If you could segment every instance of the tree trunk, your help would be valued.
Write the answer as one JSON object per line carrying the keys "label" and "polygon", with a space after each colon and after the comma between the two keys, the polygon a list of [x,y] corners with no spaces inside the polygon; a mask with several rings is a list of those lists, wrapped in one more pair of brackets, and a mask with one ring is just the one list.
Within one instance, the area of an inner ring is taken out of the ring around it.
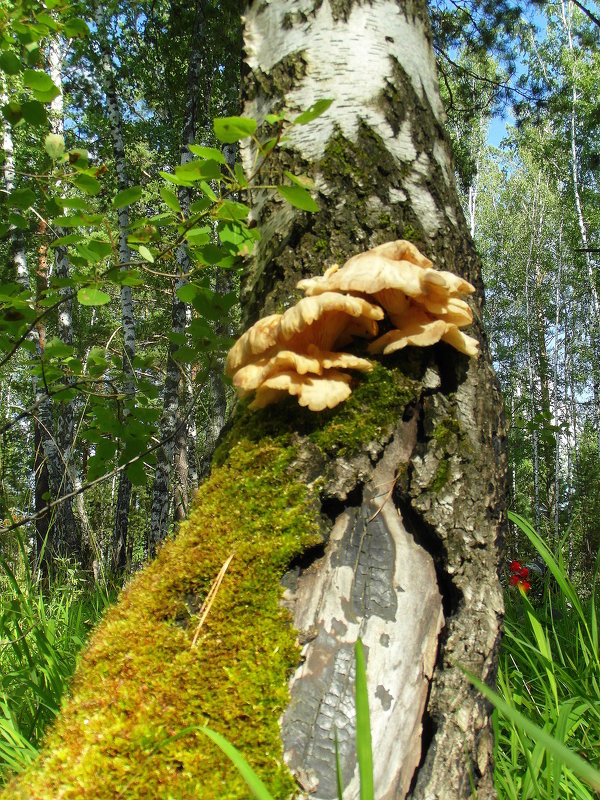
{"label": "tree trunk", "polygon": [[[95,19],[101,56],[102,80],[108,111],[118,190],[123,191],[131,185],[127,175],[125,151],[122,127],[122,118],[117,95],[114,71],[110,55],[104,5],[98,3],[95,10]],[[133,367],[136,343],[132,291],[130,286],[121,285],[121,319],[123,331],[123,365],[125,402],[123,410],[123,421],[127,419],[131,412],[130,407],[135,403],[135,377]],[[132,484],[125,470],[119,476],[112,542],[111,565],[117,574],[122,574],[125,570],[127,562],[127,549],[129,514],[131,500]],[[129,223],[129,206],[124,206],[118,210],[119,234],[119,260],[122,265],[121,270],[128,270],[131,259],[131,251],[127,242]]]}
{"label": "tree trunk", "polygon": [[[335,797],[334,725],[338,732],[346,800],[358,797],[354,731],[352,646],[359,635],[365,644],[374,744],[377,798],[493,799],[489,709],[460,667],[493,683],[502,604],[497,548],[505,470],[503,418],[497,387],[484,340],[482,358],[472,361],[443,345],[399,353],[356,382],[350,400],[330,412],[312,413],[289,402],[253,414],[240,408],[215,455],[212,474],[199,490],[189,519],[151,565],[133,580],[93,637],[61,716],[47,740],[41,764],[4,790],[3,798],[55,796],[72,786],[78,798],[161,797],[242,799],[248,792],[232,764],[193,727],[205,722],[237,745],[277,797]],[[323,3],[304,7],[296,0],[275,0],[246,9],[246,113],[257,117],[275,110],[300,111],[320,97],[337,97],[336,105],[310,127],[293,129],[285,151],[274,154],[269,169],[278,176],[284,168],[308,172],[318,185],[320,213],[310,216],[263,195],[254,210],[263,238],[246,274],[243,296],[248,321],[290,302],[299,276],[322,273],[324,261],[339,260],[382,241],[409,236],[437,265],[460,273],[477,285],[475,332],[481,337],[481,270],[454,190],[424,3],[375,0],[367,5]],[[223,564],[234,555],[207,618],[200,626],[198,612]],[[296,781],[281,763],[282,752]],[[291,611],[298,634],[288,624]]]}
{"label": "tree trunk", "polygon": [[[160,434],[164,444],[157,452],[157,461],[152,496],[150,544],[150,554],[154,556],[157,547],[167,534],[169,515],[170,495],[169,491],[179,409],[179,391],[181,375],[181,367],[171,355],[180,346],[170,342],[167,360],[163,412],[160,427]],[[197,112],[197,96],[202,64],[203,26],[204,3],[200,2],[196,8],[190,55],[188,65],[186,102],[182,130],[180,153],[180,164],[185,164],[193,158],[188,145],[194,143]],[[176,250],[177,269],[174,284],[172,307],[172,332],[180,335],[185,332],[186,318],[186,306],[177,295],[177,291],[185,282],[185,276],[189,274],[192,265],[186,246],[182,243]],[[177,193],[183,217],[188,218],[191,201],[190,189],[180,186]],[[177,503],[181,497],[188,495],[188,475],[180,473]]]}

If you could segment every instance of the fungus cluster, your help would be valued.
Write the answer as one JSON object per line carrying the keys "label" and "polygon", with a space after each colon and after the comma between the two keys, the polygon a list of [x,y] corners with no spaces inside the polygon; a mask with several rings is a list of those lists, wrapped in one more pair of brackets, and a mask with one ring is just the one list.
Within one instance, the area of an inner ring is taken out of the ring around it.
{"label": "fungus cluster", "polygon": [[[328,269],[323,276],[301,280],[297,286],[307,295],[285,313],[271,315],[260,320],[240,337],[228,354],[225,368],[241,397],[256,392],[250,408],[262,408],[289,395],[296,396],[300,404],[315,412],[334,407],[351,395],[350,375],[343,370],[371,371],[371,361],[343,351],[356,338],[371,340],[367,348],[369,353],[390,354],[408,345],[427,346],[443,340],[468,356],[478,356],[478,341],[459,330],[472,322],[472,311],[461,296],[475,291],[471,284],[450,272],[439,270],[409,242],[401,240],[385,244],[351,258],[341,268],[336,265]],[[379,324],[383,322],[389,329],[380,336]]]}

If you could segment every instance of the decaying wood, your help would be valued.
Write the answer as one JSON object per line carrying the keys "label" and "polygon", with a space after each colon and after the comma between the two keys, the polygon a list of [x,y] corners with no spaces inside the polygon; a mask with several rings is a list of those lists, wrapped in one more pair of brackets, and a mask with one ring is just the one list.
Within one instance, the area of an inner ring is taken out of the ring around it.
{"label": "decaying wood", "polygon": [[[360,637],[367,653],[368,677],[371,688],[371,719],[377,795],[382,800],[406,796],[421,755],[422,718],[437,652],[438,636],[444,620],[433,560],[408,532],[390,496],[399,470],[406,468],[416,442],[417,420],[415,416],[409,423],[400,423],[365,487],[362,504],[341,513],[336,520],[324,555],[298,576],[294,587],[285,594],[301,642],[304,638],[303,660],[291,681],[291,702],[283,717],[282,732],[287,762],[304,790],[317,800],[337,797],[334,769],[335,757],[334,736],[336,731],[347,798],[359,797],[359,779],[355,755],[354,644]],[[394,719],[403,719],[402,731],[395,731]],[[397,764],[397,769],[390,771],[388,764]]]}

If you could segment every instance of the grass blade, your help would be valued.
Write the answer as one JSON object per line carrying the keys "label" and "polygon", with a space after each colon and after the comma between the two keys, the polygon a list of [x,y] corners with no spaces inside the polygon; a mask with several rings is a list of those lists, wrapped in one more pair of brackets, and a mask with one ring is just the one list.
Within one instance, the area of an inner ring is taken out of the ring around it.
{"label": "grass blade", "polygon": [[355,694],[357,728],[356,733],[357,758],[359,767],[360,779],[360,800],[374,800],[373,760],[366,673],[364,650],[360,638],[355,644],[356,671]]}
{"label": "grass blade", "polygon": [[336,781],[338,797],[338,800],[343,800],[343,780],[339,750],[338,738],[337,733],[337,729],[334,729],[335,755],[336,753]]}
{"label": "grass blade", "polygon": [[263,783],[237,749],[226,740],[223,736],[212,730],[206,727],[200,727],[199,730],[210,738],[224,753],[232,762],[236,767],[245,781],[254,796],[258,800],[274,800],[274,799]]}
{"label": "grass blade", "polygon": [[546,750],[596,790],[600,790],[600,771],[593,767],[586,761],[553,736],[545,729],[541,728],[510,705],[492,689],[465,669],[465,673],[474,685],[487,699],[491,701],[498,711],[526,733],[533,741],[544,746]]}

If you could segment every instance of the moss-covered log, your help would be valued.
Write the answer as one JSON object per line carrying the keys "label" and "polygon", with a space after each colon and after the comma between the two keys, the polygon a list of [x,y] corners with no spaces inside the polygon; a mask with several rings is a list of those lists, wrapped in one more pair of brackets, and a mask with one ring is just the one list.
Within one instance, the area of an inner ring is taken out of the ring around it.
{"label": "moss-covered log", "polygon": [[[311,414],[289,401],[252,415],[240,407],[215,455],[213,469],[178,536],[130,586],[91,639],[59,720],[50,734],[39,763],[7,787],[1,798],[242,798],[248,795],[236,771],[196,727],[207,723],[237,745],[280,800],[295,794],[328,800],[334,797],[333,727],[338,729],[347,800],[358,796],[353,730],[351,645],[359,634],[366,644],[378,797],[451,800],[493,798],[489,710],[461,671],[464,665],[485,680],[493,680],[502,601],[497,575],[497,542],[502,520],[504,453],[501,404],[480,323],[482,301],[480,265],[465,225],[452,177],[424,4],[421,0],[261,0],[246,8],[245,110],[256,119],[285,109],[292,116],[323,96],[337,100],[313,125],[294,128],[287,149],[270,157],[268,167],[278,179],[285,170],[309,173],[318,188],[320,212],[311,216],[267,195],[257,197],[253,213],[263,236],[245,274],[243,297],[246,321],[287,307],[296,299],[295,282],[370,247],[396,238],[410,239],[439,267],[461,274],[476,285],[474,334],[482,340],[482,358],[471,360],[442,344],[426,350],[408,349],[355,381],[351,398],[333,411]],[[194,648],[198,611],[224,561],[234,556]]]}

